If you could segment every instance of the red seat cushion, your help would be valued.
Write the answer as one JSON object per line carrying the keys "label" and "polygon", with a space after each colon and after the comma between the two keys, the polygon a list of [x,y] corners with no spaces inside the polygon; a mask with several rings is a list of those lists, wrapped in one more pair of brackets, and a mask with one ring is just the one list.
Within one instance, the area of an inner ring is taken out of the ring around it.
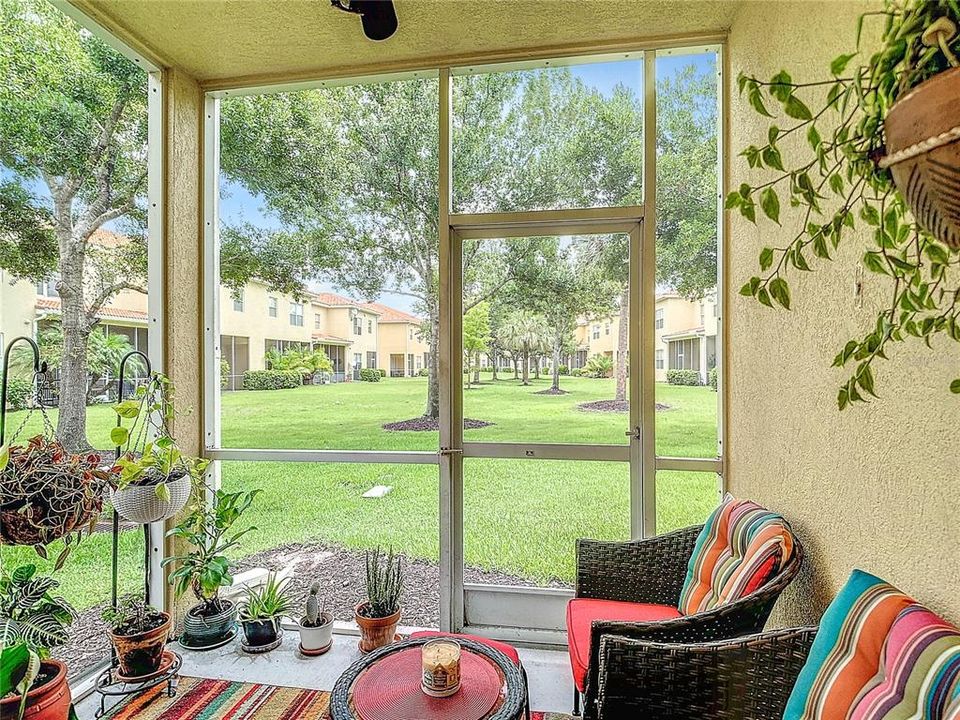
{"label": "red seat cushion", "polygon": [[667,620],[682,617],[681,613],[673,606],[580,598],[575,598],[567,604],[567,618],[568,645],[574,679],[577,689],[583,693],[590,656],[591,628],[593,622],[599,620],[635,622],[646,622]]}
{"label": "red seat cushion", "polygon": [[461,638],[484,644],[501,652],[505,655],[515,664],[519,666],[520,662],[518,651],[512,646],[504,642],[493,640],[478,636],[467,634],[458,634],[427,630],[412,633],[408,638],[413,639],[424,637],[450,637],[454,639]]}

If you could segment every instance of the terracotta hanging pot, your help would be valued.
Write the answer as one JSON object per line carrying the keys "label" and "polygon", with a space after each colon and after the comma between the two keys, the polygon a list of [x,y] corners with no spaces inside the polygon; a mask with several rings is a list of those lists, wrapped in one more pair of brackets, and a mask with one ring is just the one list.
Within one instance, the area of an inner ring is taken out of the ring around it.
{"label": "terracotta hanging pot", "polygon": [[880,161],[880,166],[891,170],[895,182],[919,224],[934,237],[955,250],[960,250],[960,68],[955,68],[941,73],[925,81],[895,103],[890,109],[884,122],[888,155]]}

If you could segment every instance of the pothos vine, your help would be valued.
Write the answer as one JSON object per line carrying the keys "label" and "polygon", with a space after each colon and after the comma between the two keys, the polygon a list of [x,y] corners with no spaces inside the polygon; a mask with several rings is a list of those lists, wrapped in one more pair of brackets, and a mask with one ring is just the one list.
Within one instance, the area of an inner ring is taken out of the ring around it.
{"label": "pothos vine", "polygon": [[[875,395],[874,360],[885,359],[889,343],[917,339],[931,347],[932,338],[941,334],[960,343],[960,250],[938,241],[915,222],[885,163],[884,117],[899,97],[934,75],[960,65],[960,5],[957,0],[898,3],[888,0],[882,10],[861,15],[857,29],[857,51],[832,60],[829,79],[798,83],[783,69],[767,82],[743,73],[738,77],[739,90],[757,114],[776,119],[766,106],[771,100],[778,105],[789,126],[769,125],[765,144],[748,146],[741,154],[750,168],[776,171],[771,180],[755,185],[744,183],[726,197],[725,208],[738,210],[749,222],[758,222],[757,205],[765,218],[779,225],[783,197],[802,219],[798,231],[787,245],[762,248],[759,258],[760,274],[750,278],[739,291],[767,306],[792,307],[788,274],[813,270],[808,255],[829,262],[845,238],[860,226],[870,228],[871,242],[861,258],[866,270],[888,279],[888,301],[864,335],[848,340],[833,360],[834,367],[851,368],[836,397],[840,410]],[[876,19],[884,22],[878,49],[857,65],[864,23]],[[785,164],[781,151],[783,140],[805,134],[799,161]],[[951,382],[950,391],[960,394],[959,377]]]}

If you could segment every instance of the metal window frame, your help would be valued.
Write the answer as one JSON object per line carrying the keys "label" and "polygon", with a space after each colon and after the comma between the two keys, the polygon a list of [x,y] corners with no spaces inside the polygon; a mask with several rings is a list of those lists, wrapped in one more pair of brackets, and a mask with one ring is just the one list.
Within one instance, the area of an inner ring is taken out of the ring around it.
{"label": "metal window frame", "polygon": [[[721,303],[726,266],[723,245],[722,198],[727,164],[722,145],[726,119],[722,79],[726,58],[724,38],[711,35],[699,46],[695,38],[673,44],[639,43],[631,50],[604,59],[643,58],[644,132],[643,206],[638,208],[587,208],[520,213],[452,214],[452,77],[461,74],[557,65],[556,58],[525,61],[513,68],[475,61],[470,68],[441,67],[378,75],[331,77],[296,82],[233,88],[214,87],[206,91],[204,161],[204,280],[205,284],[204,411],[205,455],[212,460],[218,487],[220,461],[246,461],[424,464],[439,466],[440,536],[440,625],[447,631],[465,627],[465,603],[486,604],[485,592],[493,599],[509,596],[519,616],[531,610],[525,603],[555,602],[565,591],[477,586],[463,583],[463,460],[464,456],[627,461],[631,468],[631,536],[644,537],[656,534],[656,474],[659,469],[718,473],[722,490],[723,458],[656,457],[655,445],[655,330],[656,278],[655,272],[656,186],[656,56],[709,50],[717,54],[718,90],[718,198],[718,356],[720,363],[718,402],[718,447],[724,447],[725,335]],[[440,321],[439,356],[440,429],[438,452],[405,451],[248,449],[222,447],[220,424],[218,279],[219,101],[223,97],[312,89],[364,82],[384,82],[439,76],[438,104]],[[459,351],[461,316],[453,310],[462,306],[461,254],[463,240],[492,236],[499,238],[549,234],[631,233],[631,288],[629,310],[631,318],[639,318],[640,332],[630,332],[629,354],[642,360],[632,366],[630,388],[630,426],[639,430],[636,438],[622,446],[527,443],[463,443],[462,357]],[[552,629],[512,627],[502,619],[495,625],[471,624],[478,635],[551,643],[557,636]],[[562,64],[582,63],[603,57],[592,51],[564,57]]]}

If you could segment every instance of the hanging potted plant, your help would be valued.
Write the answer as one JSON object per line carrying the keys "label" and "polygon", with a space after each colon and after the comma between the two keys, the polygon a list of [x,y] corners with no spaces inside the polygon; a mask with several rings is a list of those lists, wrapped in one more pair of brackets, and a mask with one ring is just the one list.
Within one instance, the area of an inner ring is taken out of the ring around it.
{"label": "hanging potted plant", "polygon": [[[836,396],[840,410],[875,395],[873,362],[885,358],[889,343],[921,338],[928,346],[938,333],[960,342],[960,146],[960,5],[954,0],[899,3],[887,0],[882,9],[860,16],[856,51],[833,59],[828,77],[797,83],[785,69],[767,81],[742,73],[738,79],[740,92],[760,116],[776,119],[770,109],[779,104],[783,119],[771,124],[763,141],[747,147],[741,154],[750,168],[772,171],[772,177],[756,184],[744,183],[726,197],[726,209],[737,210],[752,223],[763,217],[778,225],[785,201],[793,208],[798,231],[784,247],[764,247],[759,258],[761,274],[750,278],[739,292],[769,306],[791,307],[789,273],[813,270],[815,258],[829,262],[842,241],[860,226],[873,236],[862,257],[863,266],[889,284],[888,301],[863,335],[849,339],[834,358],[834,366],[852,369]],[[860,47],[864,24],[879,18],[884,22],[878,43],[864,53]],[[807,138],[793,160],[782,155],[794,137]],[[950,384],[950,391],[960,394],[960,376]]]}
{"label": "hanging potted plant", "polygon": [[4,544],[33,546],[41,557],[47,559],[47,544],[62,538],[65,545],[57,560],[55,569],[59,569],[74,546],[79,543],[85,527],[90,533],[103,507],[103,492],[112,476],[110,469],[101,468],[101,459],[98,453],[80,454],[70,453],[50,435],[36,435],[25,444],[0,447],[0,539]]}
{"label": "hanging potted plant", "polygon": [[325,610],[325,598],[321,599],[319,595],[320,586],[318,582],[314,582],[310,587],[306,602],[305,614],[301,619],[298,626],[300,637],[300,650],[304,655],[311,656],[323,655],[332,647],[333,617],[331,613]]}
{"label": "hanging potted plant", "polygon": [[60,583],[50,576],[38,576],[34,564],[18,566],[12,573],[0,575],[0,717],[33,720],[66,720],[71,714],[71,698],[65,663],[49,657],[49,650],[68,641],[67,628],[77,615],[64,598],[54,595]]}
{"label": "hanging potted plant", "polygon": [[247,588],[246,597],[241,607],[239,615],[244,635],[243,650],[254,654],[267,652],[279,646],[282,641],[282,633],[280,623],[283,615],[289,611],[291,604],[287,589],[287,580],[277,581],[275,574],[271,572],[263,586],[256,588]]}
{"label": "hanging potted plant", "polygon": [[120,667],[120,680],[133,681],[147,679],[157,674],[166,660],[172,662],[173,656],[164,652],[171,625],[171,616],[147,604],[140,598],[130,595],[123,598],[116,608],[108,607],[102,614],[102,618],[110,626],[110,636]]}
{"label": "hanging potted plant", "polygon": [[[111,487],[111,502],[121,516],[135,523],[144,524],[165,520],[176,515],[184,508],[194,488],[198,487],[209,463],[206,459],[183,455],[169,431],[169,427],[176,415],[173,384],[162,374],[154,373],[146,385],[139,387],[135,398],[123,401],[113,406],[119,420],[109,436],[118,449],[118,457],[114,469],[116,475]],[[131,420],[130,427],[124,426],[124,420]]]}
{"label": "hanging potted plant", "polygon": [[239,544],[239,540],[254,527],[231,533],[233,526],[261,491],[257,489],[246,492],[226,493],[218,489],[209,502],[205,492],[197,492],[187,514],[167,535],[189,543],[191,547],[187,552],[165,558],[161,565],[177,564],[176,568],[168,577],[178,597],[190,591],[200,601],[185,614],[183,634],[180,639],[181,644],[192,649],[211,649],[227,642],[236,635],[237,604],[219,597],[220,588],[231,585],[233,581],[226,552]]}
{"label": "hanging potted plant", "polygon": [[403,579],[402,558],[394,556],[392,548],[385,557],[378,546],[374,551],[365,553],[367,599],[355,606],[355,620],[361,631],[360,650],[365,653],[394,642],[396,638],[396,631],[401,615],[400,599],[403,588]]}

